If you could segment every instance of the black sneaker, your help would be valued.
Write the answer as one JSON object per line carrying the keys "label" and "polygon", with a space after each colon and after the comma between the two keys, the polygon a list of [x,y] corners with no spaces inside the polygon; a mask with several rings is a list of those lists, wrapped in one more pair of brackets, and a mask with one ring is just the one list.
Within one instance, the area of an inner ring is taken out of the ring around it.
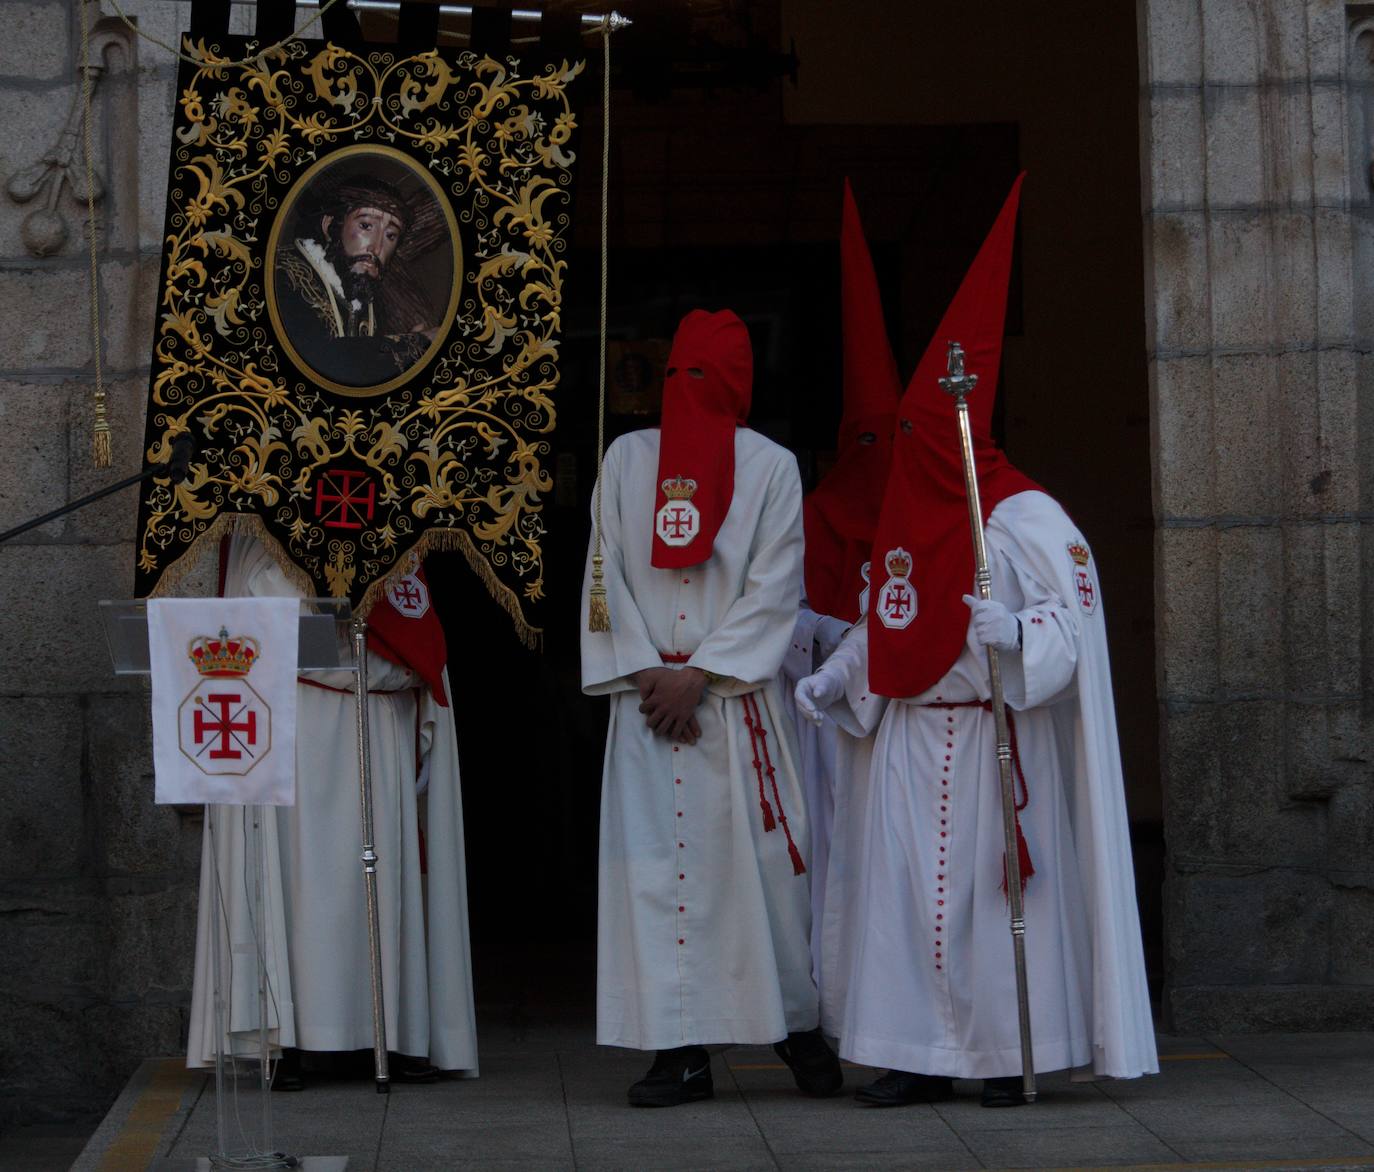
{"label": "black sneaker", "polygon": [[803,1093],[815,1097],[829,1097],[838,1093],[843,1083],[843,1075],[838,1058],[830,1049],[819,1029],[810,1031],[790,1033],[787,1038],[773,1045],[775,1052],[790,1068],[797,1086]]}
{"label": "black sneaker", "polygon": [[890,1070],[873,1082],[860,1088],[855,1095],[857,1101],[876,1107],[891,1107],[921,1103],[933,1103],[951,1099],[953,1092],[952,1079],[897,1070]]}
{"label": "black sneaker", "polygon": [[1012,1107],[1026,1104],[1023,1076],[1013,1076],[984,1079],[981,1097],[981,1106],[991,1108]]}
{"label": "black sneaker", "polygon": [[645,1078],[633,1084],[627,1092],[630,1105],[638,1107],[669,1107],[695,1101],[713,1098],[714,1094],[708,1053],[698,1045],[659,1051]]}

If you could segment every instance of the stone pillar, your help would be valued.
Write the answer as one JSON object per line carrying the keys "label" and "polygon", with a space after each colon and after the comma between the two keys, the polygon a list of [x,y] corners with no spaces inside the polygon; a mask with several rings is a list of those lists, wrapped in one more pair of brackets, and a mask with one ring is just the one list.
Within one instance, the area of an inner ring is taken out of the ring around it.
{"label": "stone pillar", "polygon": [[1370,416],[1369,330],[1362,318],[1374,267],[1356,261],[1354,226],[1372,223],[1368,136],[1351,146],[1350,22],[1341,0],[1139,0],[1147,326],[1153,426],[1158,682],[1167,851],[1165,1022],[1178,1031],[1374,1027],[1374,800],[1366,684],[1371,606],[1363,570],[1371,561],[1370,456],[1361,452]]}
{"label": "stone pillar", "polygon": [[[104,1110],[142,1056],[182,1052],[193,935],[198,826],[153,805],[147,696],[144,681],[113,677],[97,610],[98,599],[127,597],[132,589],[136,498],[127,492],[0,546],[0,878],[0,1000],[0,1123]],[[101,339],[114,440],[114,468],[92,467],[90,399],[95,370],[89,311],[91,280],[82,128],[80,7],[66,0],[0,0],[0,124],[6,128],[0,167],[0,471],[0,530],[139,469],[175,81],[171,55],[141,45],[128,27],[86,0],[94,83],[93,162],[102,193],[96,206]],[[190,5],[135,3],[126,7],[171,36]]]}

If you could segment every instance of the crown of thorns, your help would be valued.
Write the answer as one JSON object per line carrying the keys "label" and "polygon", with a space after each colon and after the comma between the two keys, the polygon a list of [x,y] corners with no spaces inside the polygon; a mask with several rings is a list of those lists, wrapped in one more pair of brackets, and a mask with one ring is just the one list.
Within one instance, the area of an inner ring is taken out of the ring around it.
{"label": "crown of thorns", "polygon": [[410,260],[427,252],[448,236],[447,226],[437,201],[424,189],[407,196],[395,185],[384,179],[363,175],[354,175],[337,182],[321,193],[318,203],[318,214],[338,216],[341,220],[352,208],[370,207],[394,215],[401,223],[401,239],[397,252],[401,259]]}

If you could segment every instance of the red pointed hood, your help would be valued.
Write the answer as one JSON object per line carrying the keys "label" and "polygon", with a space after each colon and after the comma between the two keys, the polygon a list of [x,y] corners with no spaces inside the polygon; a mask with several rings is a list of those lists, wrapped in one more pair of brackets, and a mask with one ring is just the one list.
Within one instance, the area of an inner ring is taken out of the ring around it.
{"label": "red pointed hood", "polygon": [[1039,487],[1013,467],[991,438],[991,421],[1000,365],[1006,306],[1022,175],[1016,182],[918,366],[899,406],[892,467],[872,550],[873,598],[869,625],[870,687],[877,694],[900,698],[919,695],[943,677],[962,652],[970,616],[961,596],[974,590],[974,556],[954,399],[938,385],[946,370],[947,342],[959,341],[966,355],[965,370],[979,379],[968,400],[984,522],[1002,499]]}
{"label": "red pointed hood", "polygon": [[734,489],[735,429],[747,421],[752,391],[752,351],[746,326],[734,312],[693,310],[680,323],[670,351],[665,379],[651,564],[661,568],[679,568],[699,564],[709,559],[716,535],[728,512]]}
{"label": "red pointed hood", "polygon": [[860,616],[860,597],[866,586],[862,572],[868,560],[890,466],[893,430],[901,386],[887,333],[872,260],[849,182],[845,180],[841,228],[843,359],[843,408],[835,464],[804,502],[805,552],[805,587],[811,609],[853,622]]}

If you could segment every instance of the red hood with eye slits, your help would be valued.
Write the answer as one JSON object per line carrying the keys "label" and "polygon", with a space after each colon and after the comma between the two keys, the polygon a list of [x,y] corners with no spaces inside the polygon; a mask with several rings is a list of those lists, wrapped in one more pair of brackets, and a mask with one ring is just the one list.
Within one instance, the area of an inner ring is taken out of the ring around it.
{"label": "red hood with eye slits", "polygon": [[739,317],[728,309],[713,313],[693,309],[679,324],[669,356],[664,391],[651,565],[661,568],[681,568],[705,562],[711,555],[716,535],[727,514],[733,497],[735,430],[747,421],[752,391],[752,352],[747,329]]}

